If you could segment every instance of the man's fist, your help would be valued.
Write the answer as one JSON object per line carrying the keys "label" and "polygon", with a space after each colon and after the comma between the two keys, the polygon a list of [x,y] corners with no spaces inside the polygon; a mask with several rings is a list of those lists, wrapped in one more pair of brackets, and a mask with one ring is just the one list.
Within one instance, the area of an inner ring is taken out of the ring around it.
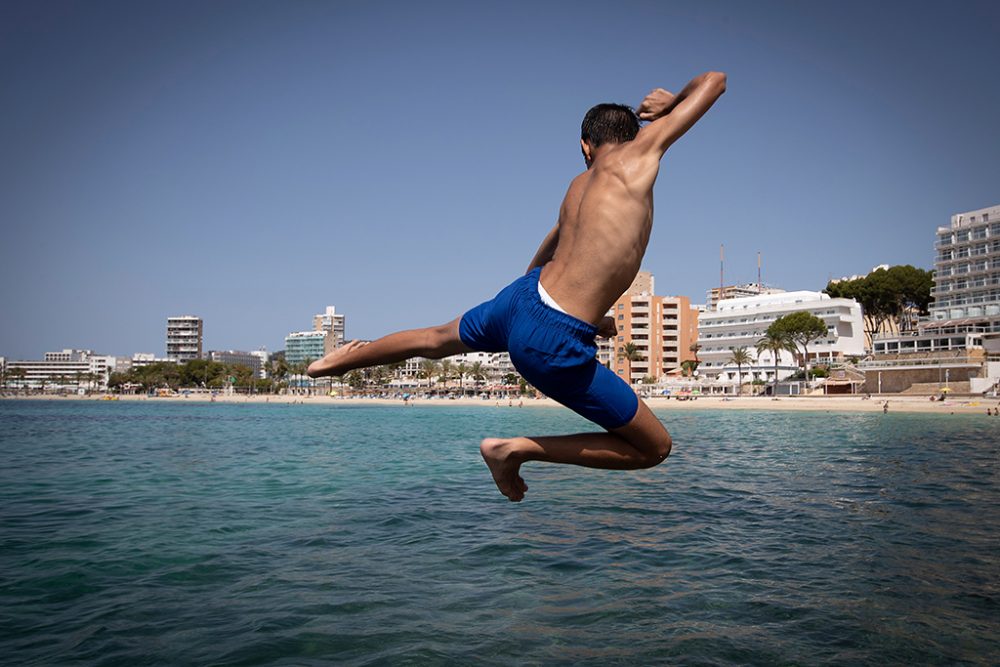
{"label": "man's fist", "polygon": [[676,96],[663,88],[658,88],[650,92],[640,104],[637,110],[637,115],[641,120],[650,121],[656,120],[666,114],[673,108]]}
{"label": "man's fist", "polygon": [[610,316],[605,316],[599,325],[597,334],[602,337],[609,338],[616,335],[617,331],[614,318]]}

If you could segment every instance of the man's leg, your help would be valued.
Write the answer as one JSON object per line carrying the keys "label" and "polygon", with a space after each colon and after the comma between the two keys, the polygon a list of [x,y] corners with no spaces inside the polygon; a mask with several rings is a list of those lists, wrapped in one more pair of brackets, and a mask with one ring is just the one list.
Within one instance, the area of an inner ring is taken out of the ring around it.
{"label": "man's leg", "polygon": [[553,463],[571,464],[594,468],[626,470],[654,467],[666,459],[672,449],[672,441],[668,432],[643,401],[639,400],[637,413],[627,425],[609,431],[560,436],[522,437],[503,439],[489,438],[482,441],[480,449],[501,493],[513,501],[520,501],[528,487],[518,473],[521,464],[528,461],[543,461]]}
{"label": "man's leg", "polygon": [[449,323],[427,328],[408,330],[391,334],[368,343],[360,341],[352,341],[334,350],[322,359],[312,363],[306,373],[311,377],[338,376],[355,369],[393,363],[415,357],[437,359],[456,354],[471,351],[460,339],[458,331],[461,317]]}

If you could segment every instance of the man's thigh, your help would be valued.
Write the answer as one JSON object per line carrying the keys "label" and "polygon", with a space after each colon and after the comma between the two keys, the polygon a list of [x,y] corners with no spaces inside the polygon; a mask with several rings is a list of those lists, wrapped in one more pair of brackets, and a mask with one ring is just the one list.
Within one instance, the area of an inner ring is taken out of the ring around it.
{"label": "man's thigh", "polygon": [[619,377],[593,358],[584,365],[574,368],[553,370],[545,374],[544,380],[535,385],[545,394],[589,420],[610,431],[628,425],[633,419],[640,403],[634,391]]}

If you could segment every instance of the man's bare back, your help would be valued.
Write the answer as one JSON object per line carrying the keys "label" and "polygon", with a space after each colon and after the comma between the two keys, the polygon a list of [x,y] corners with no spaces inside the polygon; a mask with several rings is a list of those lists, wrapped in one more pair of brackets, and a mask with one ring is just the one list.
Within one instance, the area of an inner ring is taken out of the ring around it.
{"label": "man's bare back", "polygon": [[561,206],[559,220],[554,230],[555,244],[541,274],[541,282],[546,290],[568,313],[585,321],[598,324],[607,311],[631,283],[638,271],[648,243],[653,219],[653,188],[658,174],[661,157],[668,147],[700,117],[725,90],[725,75],[709,72],[695,79],[677,96],[659,88],[649,94],[638,109],[640,119],[652,121],[631,142],[591,146],[581,143],[589,168],[573,180]]}

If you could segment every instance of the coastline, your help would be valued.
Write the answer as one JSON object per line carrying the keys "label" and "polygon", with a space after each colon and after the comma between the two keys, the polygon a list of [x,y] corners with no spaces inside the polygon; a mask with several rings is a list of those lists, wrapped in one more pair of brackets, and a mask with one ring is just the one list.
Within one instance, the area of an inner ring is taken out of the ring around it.
{"label": "coastline", "polygon": [[[860,396],[781,397],[777,399],[762,397],[727,398],[706,396],[684,401],[662,397],[644,399],[652,410],[711,410],[812,411],[870,413],[882,412],[887,400],[890,413],[952,414],[978,414],[985,417],[987,408],[992,411],[1000,407],[1000,398],[957,397],[942,401],[930,401],[928,397],[883,395],[866,399]],[[361,404],[406,407],[400,398],[384,398],[277,395],[220,395],[213,398],[197,395],[162,397],[148,397],[144,395],[121,395],[116,400],[124,402],[146,401],[169,404],[183,403],[268,404],[339,405],[354,405]],[[562,407],[549,398],[533,398],[515,399],[511,402],[473,398],[409,398],[409,404],[413,406],[466,406],[544,408]],[[106,394],[95,394],[87,396],[70,395],[62,396],[3,396],[0,400],[75,401],[107,401]]]}

